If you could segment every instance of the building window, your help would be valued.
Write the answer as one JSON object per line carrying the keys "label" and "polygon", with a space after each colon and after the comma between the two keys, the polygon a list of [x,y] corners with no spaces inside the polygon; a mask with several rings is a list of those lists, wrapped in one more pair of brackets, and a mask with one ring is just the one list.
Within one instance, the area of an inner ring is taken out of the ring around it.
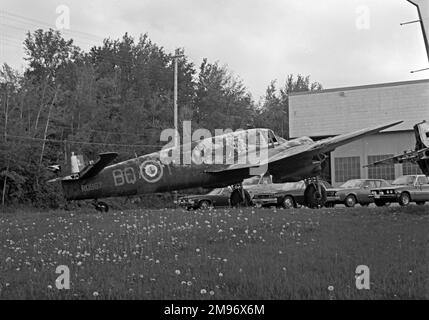
{"label": "building window", "polygon": [[405,162],[402,164],[403,174],[404,175],[413,175],[422,174],[422,172],[420,168],[417,164],[409,162]]}
{"label": "building window", "polygon": [[345,157],[343,158],[335,158],[335,182],[345,182],[351,179],[360,179],[360,157]]}
{"label": "building window", "polygon": [[[373,167],[368,167],[368,178],[371,179],[377,179],[394,180],[395,178],[395,171],[394,164],[383,164],[385,165],[380,165]],[[393,155],[375,155],[373,156],[368,156],[368,164],[371,164],[375,162],[383,160],[387,158],[393,157]]]}

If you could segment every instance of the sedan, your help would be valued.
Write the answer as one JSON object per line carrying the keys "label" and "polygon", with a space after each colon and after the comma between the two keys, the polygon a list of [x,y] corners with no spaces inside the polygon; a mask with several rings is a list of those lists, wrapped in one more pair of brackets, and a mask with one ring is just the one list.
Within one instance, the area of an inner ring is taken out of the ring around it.
{"label": "sedan", "polygon": [[357,204],[360,204],[362,206],[367,206],[374,201],[371,193],[371,189],[375,188],[386,187],[390,186],[388,182],[382,179],[354,179],[348,181],[339,187],[337,188],[331,188],[327,190],[327,207],[332,207],[338,204],[343,204],[347,207],[353,207]]}
{"label": "sedan", "polygon": [[228,188],[218,188],[213,190],[207,194],[203,195],[191,195],[180,197],[177,202],[178,205],[187,209],[188,210],[195,209],[193,210],[200,209],[207,209],[215,207],[226,207],[230,206],[231,188],[227,187]]}
{"label": "sedan", "polygon": [[424,205],[426,201],[429,201],[429,180],[427,176],[423,175],[407,175],[397,178],[390,187],[372,189],[371,191],[373,200],[377,206],[383,206],[387,203],[396,202],[402,206],[406,206],[413,202],[419,205]]}

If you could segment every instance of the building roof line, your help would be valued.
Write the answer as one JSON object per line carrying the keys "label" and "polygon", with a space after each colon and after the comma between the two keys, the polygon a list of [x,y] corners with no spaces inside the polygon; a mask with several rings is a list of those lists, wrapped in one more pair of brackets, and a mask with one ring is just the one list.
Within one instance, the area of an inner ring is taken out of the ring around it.
{"label": "building roof line", "polygon": [[315,94],[319,94],[332,92],[336,92],[356,90],[361,90],[374,88],[387,87],[392,87],[404,85],[408,85],[424,83],[429,83],[429,79],[423,79],[421,80],[416,80],[396,82],[376,84],[356,86],[344,87],[334,88],[321,90],[317,91],[295,92],[288,94],[291,96],[308,95]]}

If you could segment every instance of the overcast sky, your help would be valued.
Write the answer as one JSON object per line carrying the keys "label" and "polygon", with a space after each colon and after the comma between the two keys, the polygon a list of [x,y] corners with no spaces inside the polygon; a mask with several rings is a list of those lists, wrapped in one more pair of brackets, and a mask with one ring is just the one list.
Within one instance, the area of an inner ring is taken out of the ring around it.
{"label": "overcast sky", "polygon": [[86,50],[92,45],[99,45],[104,37],[119,38],[126,32],[136,37],[147,32],[152,40],[172,53],[176,47],[184,47],[187,55],[198,67],[204,57],[227,65],[241,79],[257,101],[271,80],[276,79],[282,85],[288,73],[310,75],[313,80],[320,82],[325,88],[329,88],[429,78],[429,71],[413,74],[409,71],[428,67],[428,62],[419,23],[400,27],[400,23],[418,19],[417,9],[405,0],[193,0],[46,0],[40,1],[2,0],[0,12],[0,60],[18,68],[23,66],[22,42],[26,31],[55,25],[58,15],[56,11],[58,6],[65,5],[70,8],[70,29],[67,34],[74,38],[77,45]]}

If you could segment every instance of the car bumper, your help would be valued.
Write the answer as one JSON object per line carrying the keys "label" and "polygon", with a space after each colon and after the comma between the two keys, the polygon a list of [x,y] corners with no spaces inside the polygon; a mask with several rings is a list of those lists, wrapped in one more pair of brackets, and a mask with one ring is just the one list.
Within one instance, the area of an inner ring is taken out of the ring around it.
{"label": "car bumper", "polygon": [[268,205],[277,205],[278,203],[278,199],[276,198],[255,198],[251,201],[256,205],[263,205],[261,206]]}
{"label": "car bumper", "polygon": [[186,202],[175,201],[174,203],[178,206],[186,209],[192,209],[196,207],[197,205],[196,203]]}
{"label": "car bumper", "polygon": [[382,195],[378,194],[376,195],[372,194],[368,197],[374,201],[382,201],[391,202],[395,202],[397,201],[399,196],[396,194],[386,194]]}
{"label": "car bumper", "polygon": [[341,196],[327,196],[327,201],[325,202],[334,203],[342,203],[342,201],[340,197]]}

